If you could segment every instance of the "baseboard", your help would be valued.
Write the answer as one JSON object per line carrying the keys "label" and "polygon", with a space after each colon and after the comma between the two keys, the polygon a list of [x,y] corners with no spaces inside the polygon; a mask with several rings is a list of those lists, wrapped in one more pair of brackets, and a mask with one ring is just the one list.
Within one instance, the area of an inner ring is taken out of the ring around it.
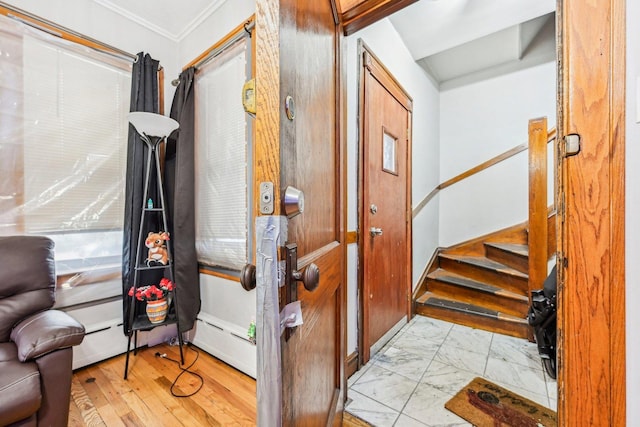
{"label": "baseboard", "polygon": [[419,296],[423,294],[427,291],[426,280],[428,274],[437,268],[435,264],[437,260],[438,256],[442,249],[443,248],[437,247],[433,253],[429,261],[426,265],[418,281],[418,284],[413,292],[412,297],[412,318],[415,314],[415,308],[413,303]]}
{"label": "baseboard", "polygon": [[212,316],[200,312],[193,333],[193,344],[228,364],[250,376],[256,379],[257,371],[256,359],[257,357],[256,346],[251,343],[246,337],[246,331],[242,330],[237,326],[221,320]]}
{"label": "baseboard", "polygon": [[359,360],[359,356],[357,352],[355,352],[349,355],[348,354],[345,365],[346,377],[348,378],[355,373],[358,369]]}

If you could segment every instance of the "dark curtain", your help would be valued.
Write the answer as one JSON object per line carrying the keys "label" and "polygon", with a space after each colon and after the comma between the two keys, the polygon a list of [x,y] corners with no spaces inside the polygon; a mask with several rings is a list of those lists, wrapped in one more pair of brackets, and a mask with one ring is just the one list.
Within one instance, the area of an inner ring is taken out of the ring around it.
{"label": "dark curtain", "polygon": [[[123,253],[122,274],[123,296],[123,323],[124,333],[127,334],[128,328],[130,298],[127,294],[134,281],[134,267],[138,261],[137,256],[146,259],[146,247],[142,247],[143,254],[136,254],[144,195],[145,162],[147,157],[148,149],[131,124],[129,126],[127,156],[125,206],[123,232]],[[131,87],[130,111],[159,112],[157,71],[160,63],[142,52],[137,55],[137,60],[133,65]],[[157,271],[142,271],[139,285],[158,283],[162,274]],[[153,218],[146,218],[143,238],[150,231],[158,231],[159,221]],[[157,194],[157,187],[152,179],[149,191],[151,195]],[[135,302],[142,305],[138,312],[144,312],[143,302]],[[151,172],[155,175],[155,168]],[[153,200],[160,200],[157,196]]]}
{"label": "dark curtain", "polygon": [[166,149],[164,179],[169,217],[172,258],[174,262],[174,270],[177,304],[181,332],[192,329],[201,306],[198,265],[195,248],[194,161],[194,112],[195,102],[193,89],[195,68],[191,67],[181,73],[172,104],[170,117],[178,121],[181,129],[168,138]]}

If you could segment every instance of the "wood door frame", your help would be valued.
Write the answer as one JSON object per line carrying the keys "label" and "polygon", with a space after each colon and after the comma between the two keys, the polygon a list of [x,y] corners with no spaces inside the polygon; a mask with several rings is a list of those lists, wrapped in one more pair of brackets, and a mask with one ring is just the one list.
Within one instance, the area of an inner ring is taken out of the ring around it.
{"label": "wood door frame", "polygon": [[557,0],[558,45],[558,142],[567,134],[576,133],[581,136],[581,152],[575,156],[560,159],[558,199],[563,205],[558,225],[559,276],[558,299],[558,350],[559,354],[558,403],[559,425],[626,425],[625,306],[625,135],[626,24],[625,0],[601,0],[587,3],[577,0]]}
{"label": "wood door frame", "polygon": [[[364,159],[365,155],[364,122],[366,103],[364,95],[365,87],[365,75],[369,71],[380,83],[407,111],[409,115],[409,126],[407,134],[406,168],[406,206],[405,210],[406,236],[407,277],[406,281],[407,293],[407,320],[411,319],[412,311],[412,171],[412,124],[413,112],[412,105],[413,101],[411,97],[362,39],[358,39],[359,94],[358,127],[359,131],[358,140],[358,226],[358,273],[358,369],[369,360],[371,343],[368,330],[365,326],[368,312],[368,298],[363,298],[365,265],[364,250],[364,243],[368,235],[362,228],[367,210],[364,205],[364,174],[365,168]],[[408,102],[399,99],[404,97]]]}

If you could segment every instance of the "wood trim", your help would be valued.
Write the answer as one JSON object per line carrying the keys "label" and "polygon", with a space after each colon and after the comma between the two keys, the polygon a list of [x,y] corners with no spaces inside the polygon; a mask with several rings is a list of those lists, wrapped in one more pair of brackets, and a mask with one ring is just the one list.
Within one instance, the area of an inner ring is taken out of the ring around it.
{"label": "wood trim", "polygon": [[200,274],[203,274],[217,277],[236,282],[240,283],[240,279],[239,275],[235,275],[231,272],[228,272],[222,269],[218,269],[215,267],[210,267],[205,265],[199,264],[199,268],[198,270]]}
{"label": "wood trim", "polygon": [[358,370],[359,366],[359,356],[357,351],[356,351],[347,356],[345,364],[345,371],[346,375],[345,378],[348,378],[354,374]]}
{"label": "wood trim", "polygon": [[[255,59],[256,63],[255,75],[256,81],[256,107],[262,113],[256,116],[255,122],[254,159],[254,182],[253,195],[259,194],[259,182],[272,182],[274,186],[274,200],[281,200],[280,168],[270,160],[274,158],[280,158],[280,48],[279,44],[280,32],[279,22],[280,14],[280,7],[279,2],[269,2],[257,1],[256,6],[256,32],[267,36],[256,37]],[[258,197],[254,197],[254,210],[256,216],[260,215],[259,202]],[[273,215],[280,215],[281,211],[280,203],[275,203]]]}
{"label": "wood trim", "polygon": [[344,34],[347,36],[381,19],[386,17],[399,10],[417,1],[418,0],[369,0],[361,3],[342,13],[341,19],[344,29]]}
{"label": "wood trim", "polygon": [[196,66],[208,57],[211,53],[220,48],[230,41],[240,33],[246,31],[245,26],[255,22],[255,13],[249,17],[249,18],[239,25],[237,26],[222,38],[207,49],[182,68],[182,72],[193,66]]}
{"label": "wood trim", "polygon": [[346,236],[346,244],[354,244],[358,243],[358,232],[354,230],[352,231],[347,231]]}
{"label": "wood trim", "polygon": [[587,3],[577,0],[559,0],[557,16],[560,37],[558,125],[560,136],[577,132],[581,137],[581,151],[577,155],[562,159],[558,200],[564,200],[564,213],[560,212],[560,257],[558,305],[558,350],[559,354],[558,401],[558,424],[569,426],[596,425],[626,425],[625,285],[625,79],[626,21],[624,0],[603,0]]}
{"label": "wood trim", "polygon": [[412,99],[401,85],[393,76],[389,71],[371,51],[367,50],[366,44],[362,43],[365,47],[363,54],[364,65],[369,71],[405,109],[412,112]]}
{"label": "wood trim", "polygon": [[109,45],[45,19],[0,1],[0,14],[9,17],[14,17],[28,25],[32,26],[62,39],[82,45],[110,55],[125,58],[131,61],[136,61],[138,56]]}
{"label": "wood trim", "polygon": [[528,243],[528,260],[529,290],[527,294],[531,301],[531,291],[541,288],[544,281],[547,276],[548,263],[547,250],[548,231],[547,227],[548,222],[547,187],[548,183],[547,175],[547,118],[542,118],[529,120],[528,132],[529,136],[528,153],[529,180],[528,197],[528,220],[529,224]]}
{"label": "wood trim", "polygon": [[437,247],[433,253],[429,261],[425,267],[418,281],[418,285],[412,293],[412,309],[411,318],[416,314],[415,307],[413,303],[416,299],[427,291],[427,286],[426,282],[428,274],[435,270],[438,266],[436,264],[438,259],[438,255],[442,252],[442,247]]}
{"label": "wood trim", "polygon": [[[159,114],[164,115],[165,110],[164,99],[165,101],[164,81],[165,77],[164,68],[160,67],[158,71],[158,88],[159,94],[158,98],[159,106],[158,105],[159,110]],[[164,159],[164,154],[163,157]]]}
{"label": "wood trim", "polygon": [[612,229],[609,242],[611,246],[611,266],[610,270],[612,287],[610,296],[611,322],[610,366],[611,374],[611,425],[625,425],[626,421],[626,322],[626,303],[625,238],[626,234],[625,223],[625,212],[626,200],[625,191],[626,119],[626,1],[613,1],[612,9],[611,40],[613,48],[610,66],[612,79],[611,97],[612,109],[610,120],[609,137],[612,151],[611,166],[612,172],[609,176],[612,197],[610,203]]}
{"label": "wood trim", "polygon": [[[437,187],[440,190],[444,189],[473,175],[478,173],[507,159],[526,150],[528,146],[527,143],[523,143],[496,156],[462,173],[444,182]],[[547,143],[555,139],[556,135],[556,128],[549,130]]]}
{"label": "wood trim", "polygon": [[[521,144],[490,159],[440,184],[425,197],[413,210],[412,215],[414,219],[428,203],[439,191],[459,182],[494,165],[526,150],[528,146],[525,144]],[[547,143],[549,143],[556,139],[556,128],[553,128],[547,131]]]}
{"label": "wood trim", "polygon": [[521,144],[494,157],[444,182],[437,187],[441,190],[446,188],[484,170],[518,154],[526,150],[528,145],[526,144]]}
{"label": "wood trim", "polygon": [[440,189],[436,187],[413,209],[412,214],[412,218],[415,218],[420,212],[438,193]]}

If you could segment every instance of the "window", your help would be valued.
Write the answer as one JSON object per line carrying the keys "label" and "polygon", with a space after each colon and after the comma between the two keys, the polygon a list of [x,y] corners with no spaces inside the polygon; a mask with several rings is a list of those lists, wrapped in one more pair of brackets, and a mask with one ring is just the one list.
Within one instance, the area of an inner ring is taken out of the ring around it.
{"label": "window", "polygon": [[250,131],[247,116],[242,106],[242,88],[250,73],[247,38],[243,38],[226,49],[207,64],[198,69],[195,79],[195,95],[196,127],[195,133],[196,203],[196,247],[199,262],[205,265],[238,271],[247,263],[249,250],[248,237],[250,231],[249,190],[249,143]]}
{"label": "window", "polygon": [[129,109],[131,66],[129,61],[114,58],[32,29],[0,15],[0,154],[3,176],[0,186],[0,234],[38,234],[50,236],[56,243],[57,274],[88,269],[95,265],[120,265],[128,124],[126,117]]}

